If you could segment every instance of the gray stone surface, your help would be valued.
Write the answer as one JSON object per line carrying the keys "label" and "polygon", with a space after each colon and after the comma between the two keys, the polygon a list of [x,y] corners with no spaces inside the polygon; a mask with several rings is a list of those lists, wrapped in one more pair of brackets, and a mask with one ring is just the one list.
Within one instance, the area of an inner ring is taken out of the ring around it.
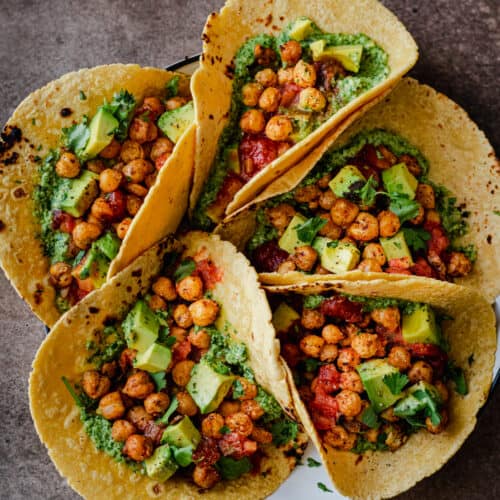
{"label": "gray stone surface", "polygon": [[[207,14],[222,4],[221,0],[200,1],[192,0],[155,1],[97,0],[86,1],[62,0],[19,0],[15,2],[0,0],[0,122],[4,123],[19,101],[31,91],[66,72],[83,67],[114,62],[128,62],[164,66],[200,50],[200,32]],[[417,40],[422,55],[412,75],[446,93],[462,105],[486,132],[496,149],[500,149],[500,131],[498,124],[500,105],[498,98],[500,63],[500,1],[494,0],[385,0],[385,4],[399,16]],[[31,361],[44,335],[43,326],[32,316],[1,273],[0,278],[0,364],[2,371],[0,406],[2,436],[0,440],[0,499],[59,499],[78,498],[58,475],[36,435],[29,414],[27,384]],[[500,498],[500,443],[497,416],[500,412],[500,391],[497,390],[481,415],[476,430],[456,456],[438,473],[419,484],[400,498],[476,499]]]}

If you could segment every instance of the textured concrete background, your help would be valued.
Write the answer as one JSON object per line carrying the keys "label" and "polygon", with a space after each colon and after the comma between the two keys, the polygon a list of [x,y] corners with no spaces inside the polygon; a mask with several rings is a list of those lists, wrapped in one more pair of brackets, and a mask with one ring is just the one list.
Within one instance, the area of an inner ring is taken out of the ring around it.
{"label": "textured concrete background", "polygon": [[[150,1],[102,0],[83,1],[65,0],[19,0],[15,2],[0,0],[0,123],[4,123],[17,104],[30,92],[64,73],[84,67],[115,62],[134,62],[162,67],[200,50],[200,33],[207,14],[222,5],[222,0],[199,1],[193,0]],[[412,75],[444,92],[464,107],[487,134],[496,150],[500,151],[500,141],[498,88],[500,84],[500,0],[384,0],[385,4],[399,16],[413,35],[420,47],[420,59]],[[0,273],[0,358],[1,374],[0,416],[2,434],[0,438],[0,499],[61,499],[78,498],[58,475],[36,435],[30,418],[27,393],[27,382],[31,361],[45,332]],[[455,457],[438,473],[418,485],[401,498],[473,499],[500,498],[500,442],[497,416],[500,412],[500,388],[481,414],[476,430]]]}

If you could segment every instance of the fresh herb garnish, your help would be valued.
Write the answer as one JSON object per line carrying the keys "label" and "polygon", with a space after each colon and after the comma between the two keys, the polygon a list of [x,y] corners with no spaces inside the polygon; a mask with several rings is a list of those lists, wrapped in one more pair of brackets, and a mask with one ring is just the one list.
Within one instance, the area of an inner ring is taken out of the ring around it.
{"label": "fresh herb garnish", "polygon": [[124,141],[127,137],[128,127],[132,118],[136,103],[134,96],[126,90],[122,90],[114,95],[112,101],[109,103],[104,103],[101,108],[110,113],[117,119],[119,123],[116,129],[112,132],[119,141]]}
{"label": "fresh herb garnish", "polygon": [[174,397],[171,402],[165,414],[156,420],[156,423],[168,424],[168,422],[170,418],[177,409],[179,404],[177,399],[178,398]]}
{"label": "fresh herb garnish", "polygon": [[62,129],[63,138],[62,138],[64,146],[75,153],[80,158],[90,138],[90,131],[88,125],[88,117],[84,115],[81,122]]}
{"label": "fresh herb garnish", "polygon": [[319,467],[322,465],[321,462],[319,462],[316,460],[310,457],[308,457],[307,460],[307,466],[312,468]]}
{"label": "fresh herb garnish", "polygon": [[231,433],[231,429],[226,425],[224,425],[219,429],[219,433],[224,435],[227,434]]}
{"label": "fresh herb garnish", "polygon": [[166,379],[166,372],[162,371],[163,372],[150,373],[150,375],[154,382],[155,383],[157,392],[158,392],[165,388],[167,384]]}
{"label": "fresh herb garnish", "polygon": [[188,276],[192,274],[196,267],[194,260],[190,259],[186,259],[180,263],[180,264],[174,272],[173,276],[175,281],[179,281]]}
{"label": "fresh herb garnish", "polygon": [[324,483],[320,482],[318,482],[317,485],[318,488],[324,492],[328,492],[333,493],[333,491],[327,487]]}
{"label": "fresh herb garnish", "polygon": [[418,215],[420,206],[418,202],[410,199],[408,195],[401,193],[396,192],[392,192],[390,195],[390,202],[389,209],[397,215],[401,223],[403,223],[411,219],[412,219]]}
{"label": "fresh herb garnish", "polygon": [[248,472],[250,472],[252,468],[252,464],[248,457],[244,457],[243,459],[237,460],[230,457],[222,456],[215,465],[222,478],[228,480],[233,480]]}
{"label": "fresh herb garnish", "polygon": [[500,216],[500,211],[496,210],[494,210],[493,213],[498,216]]}
{"label": "fresh herb garnish", "polygon": [[[455,386],[455,390],[458,394],[463,395],[468,394],[468,388],[467,384],[463,370],[459,367],[455,365],[453,361],[449,361],[447,364],[444,375],[444,379],[447,380],[453,381]],[[472,354],[469,358],[469,360],[472,356],[472,360],[474,359]]]}
{"label": "fresh herb garnish", "polygon": [[233,399],[238,399],[244,395],[244,390],[243,386],[240,381],[239,379],[235,380],[232,387],[232,391]]}
{"label": "fresh herb garnish", "polygon": [[288,419],[284,419],[276,422],[272,424],[270,430],[273,436],[273,443],[277,446],[283,445],[288,443],[296,438],[298,431],[298,424],[293,421]]}
{"label": "fresh herb garnish", "polygon": [[426,242],[431,238],[430,234],[425,230],[421,228],[408,228],[404,227],[402,229],[406,243],[415,251],[424,250],[426,249]]}
{"label": "fresh herb garnish", "polygon": [[441,423],[441,416],[439,412],[438,403],[427,390],[420,389],[415,391],[412,395],[421,402],[425,404],[424,412],[426,416],[430,418],[432,424],[436,426]]}
{"label": "fresh herb garnish", "polygon": [[87,99],[86,95],[85,95],[84,91],[80,90],[79,93],[79,97],[81,101],[82,99],[82,101]]}
{"label": "fresh herb garnish", "polygon": [[180,78],[179,76],[175,76],[169,80],[166,84],[165,86],[166,90],[166,98],[168,99],[172,97],[176,97],[178,95],[179,87],[179,82]]}
{"label": "fresh herb garnish", "polygon": [[307,220],[302,224],[297,225],[295,228],[298,238],[303,242],[307,244],[311,243],[315,237],[318,232],[326,225],[327,219],[319,217],[314,217]]}
{"label": "fresh herb garnish", "polygon": [[304,299],[303,303],[303,307],[306,308],[311,309],[315,309],[320,306],[323,301],[327,299],[321,295],[307,295]]}
{"label": "fresh herb garnish", "polygon": [[380,422],[376,413],[371,405],[370,404],[363,412],[361,416],[361,419],[362,423],[369,427],[373,429],[378,429],[376,428],[380,427]]}
{"label": "fresh herb garnish", "polygon": [[404,374],[397,372],[393,372],[395,373],[388,374],[383,377],[383,382],[389,389],[393,395],[399,395],[402,391],[409,381],[408,377]]}
{"label": "fresh herb garnish", "polygon": [[377,194],[386,195],[386,193],[382,192],[377,192],[376,187],[377,187],[377,183],[373,176],[371,176],[362,187],[354,193],[359,197],[361,204],[368,207],[373,205],[375,202]]}

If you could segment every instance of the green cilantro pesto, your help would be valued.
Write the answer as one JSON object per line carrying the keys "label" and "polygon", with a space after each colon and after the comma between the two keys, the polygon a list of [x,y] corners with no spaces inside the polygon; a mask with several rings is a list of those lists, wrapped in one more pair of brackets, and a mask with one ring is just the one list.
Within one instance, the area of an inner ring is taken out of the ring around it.
{"label": "green cilantro pesto", "polygon": [[[280,45],[290,40],[289,32],[293,22],[291,24],[276,37],[264,34],[251,38],[240,47],[234,58],[234,77],[232,87],[232,99],[228,123],[219,139],[218,148],[211,171],[194,213],[193,222],[196,227],[207,230],[211,229],[214,224],[206,213],[207,207],[215,200],[230,167],[226,151],[228,147],[239,143],[243,135],[239,125],[239,120],[243,112],[249,108],[243,105],[241,91],[244,85],[252,80],[254,75],[262,68],[255,60],[254,50],[257,44],[276,51],[276,62],[272,65],[273,69],[278,69],[280,64]],[[389,74],[388,57],[387,53],[365,34],[324,33],[316,24],[312,23],[309,37],[301,41],[303,59],[310,62],[312,58],[309,44],[322,38],[330,46],[353,45],[363,45],[363,54],[358,72],[344,77],[338,82],[336,95],[327,106],[327,111],[313,121],[309,133],[344,106],[361,94],[385,80]]]}

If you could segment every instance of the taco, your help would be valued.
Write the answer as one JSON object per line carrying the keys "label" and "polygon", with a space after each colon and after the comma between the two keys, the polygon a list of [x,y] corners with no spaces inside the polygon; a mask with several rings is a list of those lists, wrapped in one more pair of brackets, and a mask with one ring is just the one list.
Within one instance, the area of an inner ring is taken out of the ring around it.
{"label": "taco", "polygon": [[293,418],[291,398],[285,372],[279,360],[279,345],[275,338],[265,294],[259,287],[256,273],[230,243],[220,241],[218,237],[191,232],[178,241],[167,239],[149,250],[93,294],[85,298],[60,319],[42,345],[35,359],[30,380],[30,405],[36,428],[58,470],[78,493],[87,498],[191,498],[200,493],[209,498],[262,498],[274,491],[293,469],[307,442],[304,433]]}
{"label": "taco", "polygon": [[62,313],[149,247],[177,227],[187,206],[194,152],[193,106],[187,76],[152,68],[115,64],[70,73],[34,92],[21,103],[9,120],[2,135],[1,156],[0,261],[6,274],[19,293],[43,322],[51,327]]}
{"label": "taco", "polygon": [[[495,213],[498,206],[495,182],[499,174],[498,163],[487,139],[461,108],[444,96],[412,79],[404,79],[392,93],[340,136],[333,147],[320,158],[314,153],[265,190],[257,199],[225,222],[217,231],[249,255],[265,283],[284,284],[305,280],[330,279],[332,274],[350,280],[384,278],[401,279],[403,275],[416,275],[454,281],[479,288],[491,301],[499,292],[500,261],[493,241],[500,230],[500,218]],[[466,171],[463,177],[454,174],[459,167]]]}
{"label": "taco", "polygon": [[342,122],[363,105],[375,99],[392,86],[415,64],[418,55],[416,44],[399,20],[375,0],[337,0],[329,2],[327,10],[320,1],[304,2],[291,0],[260,5],[239,0],[229,0],[221,12],[209,15],[203,34],[204,45],[199,69],[193,77],[192,83],[198,127],[193,188],[190,199],[190,211],[194,222],[200,228],[209,229],[224,217],[248,202],[268,184],[296,163],[328,134],[334,133]]}
{"label": "taco", "polygon": [[477,412],[486,401],[491,383],[496,346],[495,318],[491,305],[476,292],[468,288],[424,278],[408,278],[403,281],[372,280],[363,282],[333,281],[323,283],[268,287],[272,292],[270,299],[275,304],[273,318],[281,343],[281,352],[288,365],[297,412],[319,451],[335,486],[342,494],[354,498],[387,498],[401,493],[423,478],[437,471],[460,447],[475,426]]}

